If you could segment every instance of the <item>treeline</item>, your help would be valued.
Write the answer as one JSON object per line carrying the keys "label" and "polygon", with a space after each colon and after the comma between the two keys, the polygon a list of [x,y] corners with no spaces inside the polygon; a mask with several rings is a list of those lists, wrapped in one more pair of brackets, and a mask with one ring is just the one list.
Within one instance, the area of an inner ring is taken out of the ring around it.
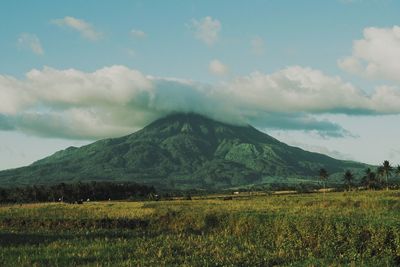
{"label": "treeline", "polygon": [[7,188],[0,188],[0,203],[23,203],[60,201],[74,203],[80,203],[87,200],[92,201],[110,200],[142,199],[154,195],[156,191],[154,187],[128,182],[130,183],[97,182],[83,183],[80,182],[76,183],[63,183],[52,185],[27,186]]}
{"label": "treeline", "polygon": [[[343,175],[343,186],[349,190],[355,187],[362,187],[366,189],[381,189],[386,188],[387,191],[390,188],[394,189],[398,189],[400,180],[396,179],[389,180],[392,178],[400,178],[400,164],[396,168],[392,166],[388,160],[385,160],[382,164],[375,169],[377,170],[372,170],[371,168],[367,168],[364,173],[361,177],[357,177],[351,170],[347,170]],[[319,177],[325,187],[326,182],[328,179],[329,175],[328,171],[323,168],[319,169]]]}

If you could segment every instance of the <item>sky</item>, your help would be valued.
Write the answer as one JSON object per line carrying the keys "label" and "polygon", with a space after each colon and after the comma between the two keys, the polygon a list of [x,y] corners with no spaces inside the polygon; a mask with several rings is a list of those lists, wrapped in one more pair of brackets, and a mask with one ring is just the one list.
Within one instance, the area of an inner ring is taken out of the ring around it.
{"label": "sky", "polygon": [[307,0],[197,1],[183,0],[109,1],[95,0],[77,1],[40,0],[36,1],[2,0],[0,7],[0,170],[23,166],[70,146],[81,146],[103,138],[122,136],[137,131],[152,121],[173,112],[196,112],[218,120],[236,124],[250,124],[288,144],[329,155],[336,158],[376,164],[389,159],[394,166],[400,163],[400,24],[399,16],[400,0]]}

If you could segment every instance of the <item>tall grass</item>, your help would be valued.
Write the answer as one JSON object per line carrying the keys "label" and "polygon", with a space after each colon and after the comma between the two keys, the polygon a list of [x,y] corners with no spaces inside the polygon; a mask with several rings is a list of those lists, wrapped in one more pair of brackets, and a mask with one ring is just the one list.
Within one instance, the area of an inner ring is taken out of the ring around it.
{"label": "tall grass", "polygon": [[217,199],[184,201],[134,202],[103,202],[74,205],[56,203],[4,206],[0,208],[0,266],[37,266],[50,265],[54,266],[97,265],[130,266],[178,265],[195,266],[271,266],[275,265],[318,266],[361,266],[395,266],[400,264],[400,191],[380,192],[327,193],[324,202],[320,194],[273,196],[255,196],[248,199],[240,198],[226,201]]}

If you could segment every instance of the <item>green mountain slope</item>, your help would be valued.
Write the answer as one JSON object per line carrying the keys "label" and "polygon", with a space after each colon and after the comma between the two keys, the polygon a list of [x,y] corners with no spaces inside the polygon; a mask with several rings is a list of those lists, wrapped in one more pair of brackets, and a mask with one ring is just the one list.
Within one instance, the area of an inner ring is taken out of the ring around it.
{"label": "green mountain slope", "polygon": [[365,165],[359,163],[337,160],[321,154],[308,152],[298,148],[289,146],[250,126],[236,126],[215,121],[199,115],[191,114],[174,114],[158,120],[139,131],[130,135],[118,138],[101,140],[79,148],[71,147],[36,162],[29,166],[0,172],[0,184],[5,185],[38,184],[99,180],[106,181],[133,181],[163,187],[192,188],[226,188],[260,183],[267,177],[315,177],[318,171],[322,167],[326,168],[330,173],[342,172],[346,169],[362,169]]}

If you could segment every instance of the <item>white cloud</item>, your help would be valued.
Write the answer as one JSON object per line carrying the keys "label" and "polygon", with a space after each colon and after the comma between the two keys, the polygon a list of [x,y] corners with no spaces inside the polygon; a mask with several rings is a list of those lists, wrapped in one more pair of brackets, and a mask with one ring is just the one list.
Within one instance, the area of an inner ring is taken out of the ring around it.
{"label": "white cloud", "polygon": [[98,40],[102,37],[102,33],[98,31],[89,23],[81,19],[74,18],[74,17],[67,16],[61,19],[56,19],[51,22],[59,26],[72,28],[73,29],[79,32],[82,36],[83,37],[92,41],[94,41]]}
{"label": "white cloud", "polygon": [[383,109],[387,113],[392,113],[394,114],[399,113],[400,106],[400,92],[399,88],[392,86],[388,86],[384,85],[376,88],[375,92],[371,97],[372,104],[374,109],[376,110]]}
{"label": "white cloud", "polygon": [[91,73],[86,73],[73,69],[61,70],[45,67],[41,70],[34,69],[27,73],[27,81],[24,83],[28,86],[33,97],[37,98],[50,104],[63,104],[79,106],[102,105],[125,105],[133,98],[142,92],[151,89],[151,83],[143,74],[138,71],[129,69],[122,66],[112,66],[103,68]]}
{"label": "white cloud", "polygon": [[89,73],[73,69],[62,70],[46,67],[28,72],[25,79],[18,79],[0,74],[0,130],[16,130],[39,135],[78,139],[95,139],[122,135],[130,133],[144,126],[153,120],[174,112],[194,112],[232,123],[248,123],[264,128],[316,131],[323,135],[340,136],[347,133],[340,125],[315,118],[319,114],[335,113],[346,114],[400,114],[400,90],[394,87],[378,87],[374,93],[369,95],[336,77],[331,77],[317,70],[296,66],[291,67],[269,74],[257,72],[215,85],[203,84],[181,79],[149,76],[139,71],[122,66],[110,66]]}
{"label": "white cloud", "polygon": [[142,39],[146,37],[146,33],[144,31],[136,29],[132,29],[130,32],[133,37],[140,39]]}
{"label": "white cloud", "polygon": [[338,77],[332,77],[326,75],[320,71],[309,68],[305,68],[298,66],[293,66],[271,74],[266,74],[255,72],[249,75],[236,78],[229,86],[230,94],[235,94],[237,99],[240,101],[239,105],[249,105],[252,107],[258,107],[268,112],[309,112],[313,113],[332,112],[343,110],[364,110],[370,108],[369,99],[364,96],[362,92],[349,83],[345,83]]}
{"label": "white cloud", "polygon": [[25,49],[27,49],[38,55],[43,55],[44,53],[41,43],[39,39],[35,34],[25,33],[21,33],[18,38],[17,41],[18,48],[19,47]]}
{"label": "white cloud", "polygon": [[216,58],[209,63],[209,69],[210,73],[214,74],[215,75],[222,76],[227,74],[228,72],[228,67],[218,60]]}
{"label": "white cloud", "polygon": [[257,36],[252,39],[251,40],[251,49],[252,53],[259,56],[264,54],[265,52],[265,43],[263,39],[261,37]]}
{"label": "white cloud", "polygon": [[343,70],[369,78],[374,79],[385,79],[393,81],[400,82],[400,26],[394,26],[391,28],[377,28],[373,27],[364,29],[364,39],[353,41],[353,51],[351,56],[339,60],[338,64]]}
{"label": "white cloud", "polygon": [[0,114],[16,114],[28,106],[35,103],[35,101],[32,97],[32,94],[27,87],[26,83],[15,78],[10,76],[0,75]]}
{"label": "white cloud", "polygon": [[347,57],[345,58],[339,59],[337,63],[340,68],[352,74],[361,74],[363,71],[363,67],[361,63],[357,58],[353,57]]}
{"label": "white cloud", "polygon": [[209,16],[208,16],[199,20],[193,19],[192,18],[191,24],[188,26],[193,29],[195,37],[196,38],[200,40],[206,44],[210,46],[214,44],[218,39],[218,36],[221,29],[221,25],[220,21]]}

